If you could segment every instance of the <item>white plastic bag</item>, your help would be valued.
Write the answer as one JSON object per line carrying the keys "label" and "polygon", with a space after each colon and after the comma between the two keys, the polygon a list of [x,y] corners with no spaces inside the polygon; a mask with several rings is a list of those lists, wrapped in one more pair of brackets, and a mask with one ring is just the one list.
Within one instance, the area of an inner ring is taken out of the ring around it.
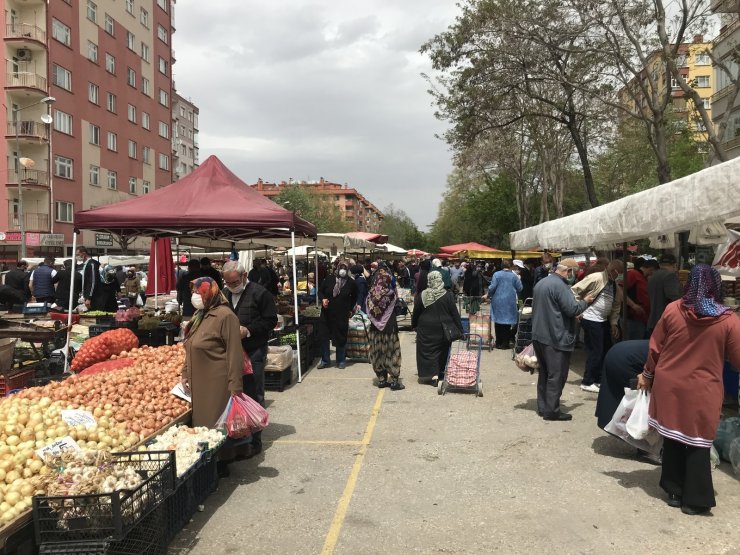
{"label": "white plastic bag", "polygon": [[648,413],[650,400],[650,393],[646,391],[640,391],[630,416],[626,424],[626,430],[632,437],[638,440],[644,439],[648,434],[650,429],[648,421],[649,415]]}
{"label": "white plastic bag", "polygon": [[632,437],[626,429],[626,425],[637,402],[640,392],[625,387],[625,394],[611,421],[605,426],[604,430],[609,433],[619,438],[634,447],[655,456],[659,456],[662,448],[663,441],[662,437],[655,429],[651,428],[645,438],[639,440]]}

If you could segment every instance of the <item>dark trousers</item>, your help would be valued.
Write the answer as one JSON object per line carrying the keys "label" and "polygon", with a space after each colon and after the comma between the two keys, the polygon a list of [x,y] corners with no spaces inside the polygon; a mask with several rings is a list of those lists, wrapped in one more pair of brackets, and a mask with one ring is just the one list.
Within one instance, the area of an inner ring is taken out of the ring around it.
{"label": "dark trousers", "polygon": [[540,416],[552,417],[560,414],[560,400],[564,386],[567,380],[571,352],[558,350],[548,345],[533,341],[534,350],[540,367],[537,388],[537,411]]}
{"label": "dark trousers", "polygon": [[582,318],[581,323],[584,334],[584,343],[587,356],[582,385],[601,384],[601,373],[605,355],[611,346],[610,326],[608,322],[593,322]]}
{"label": "dark trousers", "polygon": [[711,472],[710,449],[690,446],[668,438],[664,437],[661,480],[660,485],[667,493],[682,496],[682,505],[689,505],[695,507],[712,507],[716,505]]}
{"label": "dark trousers", "polygon": [[[243,384],[244,392],[251,398],[259,403],[264,407],[265,403],[264,369],[267,350],[266,346],[247,351],[252,365],[253,374],[243,376]],[[262,431],[253,434],[252,439],[252,446],[261,446],[261,439]]]}
{"label": "dark trousers", "polygon": [[[329,339],[323,340],[321,346],[322,362],[326,364],[330,364],[331,359],[330,352],[330,343]],[[345,362],[346,358],[346,345],[340,346],[336,345],[336,354],[337,364]]]}
{"label": "dark trousers", "polygon": [[505,349],[509,347],[512,339],[512,326],[508,324],[502,324],[494,323],[495,341],[495,348]]}
{"label": "dark trousers", "polygon": [[644,340],[647,336],[647,323],[637,320],[627,319],[627,327],[626,340]]}

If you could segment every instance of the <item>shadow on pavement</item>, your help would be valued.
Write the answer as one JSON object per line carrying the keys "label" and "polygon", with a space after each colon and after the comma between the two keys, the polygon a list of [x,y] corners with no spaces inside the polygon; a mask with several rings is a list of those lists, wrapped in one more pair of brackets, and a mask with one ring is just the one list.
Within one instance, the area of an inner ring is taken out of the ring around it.
{"label": "shadow on pavement", "polygon": [[[526,410],[531,411],[537,413],[537,398],[533,399],[529,399],[524,403],[514,405],[514,409],[521,410]],[[579,407],[583,405],[583,403],[570,403],[561,405],[561,412],[566,413],[570,413]]]}
{"label": "shadow on pavement", "polygon": [[640,488],[651,497],[663,500],[664,494],[659,485],[661,471],[661,467],[653,467],[649,469],[642,469],[629,472],[617,471],[602,472],[605,475],[616,479],[618,484],[627,489]]}

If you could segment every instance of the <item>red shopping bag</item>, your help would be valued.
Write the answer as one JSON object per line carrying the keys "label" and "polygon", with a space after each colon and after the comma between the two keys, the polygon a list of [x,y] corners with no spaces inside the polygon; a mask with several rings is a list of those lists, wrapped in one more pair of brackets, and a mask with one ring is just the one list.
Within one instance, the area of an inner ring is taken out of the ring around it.
{"label": "red shopping bag", "polygon": [[243,352],[243,375],[253,375],[253,369],[250,358],[249,358],[248,354],[244,351]]}
{"label": "red shopping bag", "polygon": [[242,393],[231,397],[234,405],[238,405],[246,414],[246,416],[251,433],[255,433],[264,429],[269,425],[269,416],[266,410],[257,402],[245,394]]}
{"label": "red shopping bag", "polygon": [[235,402],[235,396],[232,395],[220,420],[225,428],[228,437],[234,439],[239,439],[247,437],[252,434],[249,424],[247,411],[242,405]]}

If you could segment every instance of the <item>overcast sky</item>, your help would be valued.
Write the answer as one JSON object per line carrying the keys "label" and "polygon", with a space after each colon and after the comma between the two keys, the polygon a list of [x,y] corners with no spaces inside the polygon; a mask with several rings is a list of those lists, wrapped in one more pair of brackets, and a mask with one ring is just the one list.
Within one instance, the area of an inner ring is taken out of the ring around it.
{"label": "overcast sky", "polygon": [[429,71],[429,61],[417,52],[422,43],[451,24],[457,12],[454,0],[207,0],[181,0],[176,4],[175,63],[174,74],[178,93],[193,100],[200,110],[200,161],[214,153],[246,182],[323,178],[355,187],[381,210],[391,203],[405,210],[423,232],[433,222],[451,165],[449,149],[435,136],[445,125],[435,119],[427,86],[420,74]]}

